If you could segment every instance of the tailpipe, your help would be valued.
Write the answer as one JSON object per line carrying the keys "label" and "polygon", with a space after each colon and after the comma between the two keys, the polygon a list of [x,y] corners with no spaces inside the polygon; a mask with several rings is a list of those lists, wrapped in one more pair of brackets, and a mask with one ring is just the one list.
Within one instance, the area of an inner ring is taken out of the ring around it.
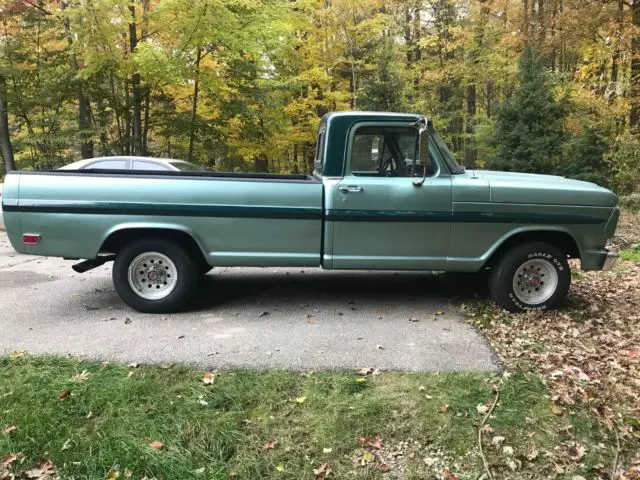
{"label": "tailpipe", "polygon": [[98,267],[106,263],[115,259],[115,255],[103,255],[105,256],[100,256],[94,259],[90,259],[76,264],[72,266],[73,270],[78,273],[84,273],[88,271]]}

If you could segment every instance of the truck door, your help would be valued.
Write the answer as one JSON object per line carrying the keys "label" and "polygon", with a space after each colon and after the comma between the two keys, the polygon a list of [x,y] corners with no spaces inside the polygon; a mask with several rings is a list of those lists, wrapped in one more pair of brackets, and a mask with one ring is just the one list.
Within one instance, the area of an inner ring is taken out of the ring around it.
{"label": "truck door", "polygon": [[[325,258],[325,265],[338,269],[389,269],[434,270],[446,268],[451,226],[452,188],[450,173],[434,159],[435,149],[431,148],[428,158],[414,163],[418,133],[416,127],[407,123],[392,122],[387,124],[359,123],[348,137],[344,177],[332,189],[327,218],[333,230],[332,251]],[[416,186],[423,177],[423,168],[426,169],[426,179],[422,185]]]}

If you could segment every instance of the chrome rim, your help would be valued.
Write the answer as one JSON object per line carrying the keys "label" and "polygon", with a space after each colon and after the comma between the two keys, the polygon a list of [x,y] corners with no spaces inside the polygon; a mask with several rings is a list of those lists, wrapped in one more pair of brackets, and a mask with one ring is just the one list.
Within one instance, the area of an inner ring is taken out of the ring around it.
{"label": "chrome rim", "polygon": [[523,263],[517,270],[513,279],[513,290],[517,298],[521,301],[530,305],[537,305],[545,302],[552,296],[556,289],[558,284],[558,274],[556,269],[550,261],[543,259],[532,259]]}
{"label": "chrome rim", "polygon": [[135,257],[128,267],[128,281],[130,286],[136,294],[143,298],[150,300],[158,300],[167,297],[175,288],[178,276],[176,267],[169,257],[159,252],[146,252]]}

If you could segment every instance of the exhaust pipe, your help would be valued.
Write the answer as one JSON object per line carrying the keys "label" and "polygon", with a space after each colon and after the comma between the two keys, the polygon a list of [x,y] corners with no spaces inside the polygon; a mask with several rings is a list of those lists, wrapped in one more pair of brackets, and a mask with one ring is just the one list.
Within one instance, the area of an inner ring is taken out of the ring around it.
{"label": "exhaust pipe", "polygon": [[72,269],[78,273],[84,273],[88,271],[98,267],[106,263],[115,259],[115,255],[103,255],[105,256],[100,256],[94,259],[90,259],[76,264],[72,266]]}

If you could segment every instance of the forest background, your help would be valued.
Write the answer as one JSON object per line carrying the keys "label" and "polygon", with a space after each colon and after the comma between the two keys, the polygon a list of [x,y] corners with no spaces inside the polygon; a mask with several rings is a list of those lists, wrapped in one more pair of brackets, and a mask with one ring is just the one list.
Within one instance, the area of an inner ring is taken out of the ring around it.
{"label": "forest background", "polygon": [[460,162],[469,167],[552,173],[599,182],[627,195],[640,187],[640,0],[69,0],[0,0],[0,149],[4,161],[0,173],[13,169],[54,168],[81,158],[124,154],[179,158],[224,171],[265,171],[277,173],[308,173],[311,169],[316,129],[322,115],[333,110],[410,111],[430,116]]}

